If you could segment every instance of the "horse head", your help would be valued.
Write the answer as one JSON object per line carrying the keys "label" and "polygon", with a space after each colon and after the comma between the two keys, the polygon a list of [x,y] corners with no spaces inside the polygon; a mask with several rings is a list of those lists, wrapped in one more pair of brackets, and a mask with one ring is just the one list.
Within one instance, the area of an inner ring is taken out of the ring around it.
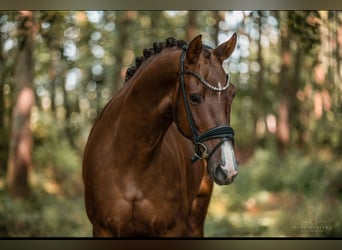
{"label": "horse head", "polygon": [[235,88],[222,66],[223,61],[229,57],[234,51],[237,39],[236,32],[231,38],[214,49],[202,44],[202,39],[200,35],[193,39],[188,45],[183,47],[183,51],[181,55],[180,66],[179,89],[174,101],[174,112],[175,122],[178,128],[184,136],[192,140],[195,153],[192,159],[192,163],[198,160],[205,160],[210,178],[216,183],[220,185],[226,185],[231,183],[238,173],[238,164],[235,157],[234,146],[234,132],[230,125],[230,114],[232,102],[235,94]]}

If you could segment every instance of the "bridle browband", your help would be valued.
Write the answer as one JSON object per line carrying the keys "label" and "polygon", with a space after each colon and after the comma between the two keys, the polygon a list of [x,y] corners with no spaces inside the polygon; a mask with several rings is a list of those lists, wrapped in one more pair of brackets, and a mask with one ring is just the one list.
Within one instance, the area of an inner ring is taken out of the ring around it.
{"label": "bridle browband", "polygon": [[[188,47],[184,46],[181,56],[180,65],[180,87],[178,92],[177,103],[175,108],[174,117],[175,123],[179,131],[186,137],[192,140],[194,146],[195,154],[191,159],[191,163],[193,163],[200,159],[204,159],[209,160],[212,155],[220,145],[224,143],[225,141],[230,140],[234,143],[234,130],[229,126],[225,124],[210,129],[203,133],[199,135],[192,115],[189,103],[187,99],[184,78],[184,74],[189,74],[194,76],[199,79],[202,84],[209,89],[216,92],[221,92],[226,90],[229,86],[229,81],[230,77],[227,73],[227,81],[224,87],[218,87],[214,86],[205,80],[202,76],[197,73],[193,71],[188,70],[184,71],[184,64],[186,53],[187,48]],[[180,91],[182,92],[185,108],[188,120],[188,123],[192,133],[192,138],[187,137],[179,126],[177,117],[176,112],[177,112],[178,100],[180,95]],[[208,149],[203,142],[212,139],[222,139],[213,149],[209,154]]]}

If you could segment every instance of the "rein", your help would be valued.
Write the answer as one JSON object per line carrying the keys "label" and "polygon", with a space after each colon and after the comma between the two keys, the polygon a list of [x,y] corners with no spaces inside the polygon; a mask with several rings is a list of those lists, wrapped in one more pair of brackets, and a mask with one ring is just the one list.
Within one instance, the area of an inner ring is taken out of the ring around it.
{"label": "rein", "polygon": [[[199,79],[202,84],[209,89],[216,92],[221,92],[225,90],[229,87],[229,75],[226,76],[227,81],[224,87],[215,87],[205,80],[202,76],[195,72],[190,70],[184,71],[184,64],[186,53],[186,47],[183,47],[180,63],[180,85],[176,107],[176,111],[177,109],[179,96],[181,91],[183,97],[185,108],[187,115],[188,123],[192,133],[192,138],[189,138],[181,129],[178,124],[177,115],[175,115],[175,123],[178,129],[184,136],[192,140],[194,147],[195,153],[191,159],[191,163],[193,163],[200,159],[204,159],[208,161],[212,155],[225,141],[230,140],[234,143],[234,130],[230,126],[226,125],[220,125],[209,130],[199,135],[191,111],[189,103],[187,99],[184,78],[184,74],[190,74],[194,76]],[[203,142],[213,139],[222,139],[214,148],[211,153],[206,146]]]}

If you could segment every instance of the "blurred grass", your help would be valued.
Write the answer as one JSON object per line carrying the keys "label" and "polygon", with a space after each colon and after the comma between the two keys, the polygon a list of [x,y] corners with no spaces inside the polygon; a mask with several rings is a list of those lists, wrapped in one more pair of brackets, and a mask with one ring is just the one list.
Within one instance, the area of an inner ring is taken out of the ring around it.
{"label": "blurred grass", "polygon": [[342,159],[332,154],[330,148],[323,148],[318,151],[307,153],[296,151],[291,151],[284,158],[279,158],[276,153],[271,150],[258,149],[254,155],[245,165],[241,166],[239,175],[231,186],[215,186],[213,195],[206,220],[205,235],[210,237],[215,236],[223,237],[234,236],[342,236]]}
{"label": "blurred grass", "polygon": [[67,142],[61,138],[55,137],[48,137],[41,144],[37,143],[33,155],[35,166],[30,176],[31,192],[29,196],[25,199],[14,199],[7,194],[4,185],[4,178],[0,179],[0,237],[76,237],[91,236],[91,227],[85,212],[83,194],[83,185],[81,176],[81,158],[71,148]]}

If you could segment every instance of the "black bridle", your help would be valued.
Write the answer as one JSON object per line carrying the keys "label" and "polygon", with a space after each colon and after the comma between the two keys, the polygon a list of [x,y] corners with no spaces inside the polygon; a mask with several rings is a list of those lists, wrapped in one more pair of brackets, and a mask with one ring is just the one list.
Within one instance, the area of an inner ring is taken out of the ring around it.
{"label": "black bridle", "polygon": [[[220,145],[224,143],[225,141],[230,140],[234,143],[234,130],[230,126],[225,124],[212,128],[201,134],[198,133],[191,111],[186,92],[184,78],[184,74],[189,74],[194,76],[199,79],[202,84],[208,88],[214,91],[219,92],[226,90],[229,86],[229,76],[227,73],[227,81],[224,87],[215,87],[205,80],[202,76],[197,73],[193,71],[188,70],[184,70],[184,64],[186,52],[186,47],[184,47],[181,55],[180,66],[180,86],[177,99],[177,102],[174,114],[175,119],[175,123],[181,133],[186,137],[192,140],[194,146],[195,154],[191,159],[191,163],[193,163],[200,159],[204,159],[209,160],[212,155]],[[192,138],[187,137],[179,126],[177,117],[176,113],[180,94],[180,90],[182,92],[188,123],[192,133]],[[204,142],[212,139],[221,139],[221,141],[215,146],[210,153]]]}

